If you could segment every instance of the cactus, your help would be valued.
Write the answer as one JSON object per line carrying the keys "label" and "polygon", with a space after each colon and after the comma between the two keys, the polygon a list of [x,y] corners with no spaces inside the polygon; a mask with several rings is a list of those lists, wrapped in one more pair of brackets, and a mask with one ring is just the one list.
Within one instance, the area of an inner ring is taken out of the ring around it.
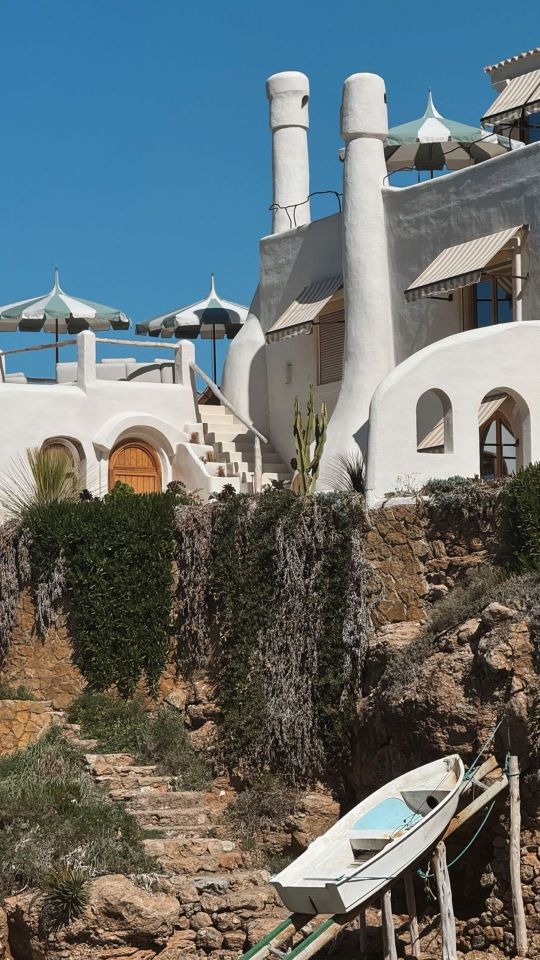
{"label": "cactus", "polygon": [[313,388],[310,385],[307,407],[307,420],[304,426],[299,406],[298,395],[295,399],[294,433],[301,493],[305,494],[314,493],[319,472],[320,462],[325,442],[328,418],[326,404],[322,403],[320,413],[315,413],[314,407]]}

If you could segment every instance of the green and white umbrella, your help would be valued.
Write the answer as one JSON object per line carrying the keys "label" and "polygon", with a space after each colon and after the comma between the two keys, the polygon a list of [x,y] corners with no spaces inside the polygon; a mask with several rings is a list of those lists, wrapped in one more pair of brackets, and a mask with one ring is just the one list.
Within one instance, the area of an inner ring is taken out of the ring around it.
{"label": "green and white umbrella", "polygon": [[385,155],[388,171],[392,172],[415,169],[419,171],[428,171],[441,170],[445,167],[449,170],[457,170],[503,154],[524,145],[520,142],[498,135],[479,127],[475,127],[444,118],[435,108],[430,90],[426,110],[423,116],[415,120],[389,129],[385,147]]}
{"label": "green and white umbrella", "polygon": [[0,332],[27,331],[32,332],[43,331],[57,334],[64,333],[74,334],[86,329],[91,329],[95,331],[126,329],[130,326],[129,318],[122,311],[88,300],[74,297],[61,290],[56,269],[54,285],[51,291],[44,295],[27,300],[23,300],[0,307]]}
{"label": "green and white umbrella", "polygon": [[193,339],[199,338],[212,340],[213,350],[213,378],[215,382],[217,372],[216,339],[233,339],[242,328],[248,316],[248,308],[237,303],[223,299],[217,292],[215,286],[214,274],[212,274],[210,291],[206,298],[188,306],[178,308],[165,314],[147,320],[136,325],[137,334],[168,338],[172,337]]}

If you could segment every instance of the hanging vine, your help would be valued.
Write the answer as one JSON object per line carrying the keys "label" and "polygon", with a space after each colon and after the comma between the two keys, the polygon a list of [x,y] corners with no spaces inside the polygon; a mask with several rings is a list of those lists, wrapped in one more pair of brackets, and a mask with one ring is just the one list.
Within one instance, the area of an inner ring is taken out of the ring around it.
{"label": "hanging vine", "polygon": [[9,521],[0,528],[0,667],[4,663],[8,650],[15,619],[21,589],[30,582],[30,564],[29,553],[30,539],[28,533],[24,530],[14,521]]}

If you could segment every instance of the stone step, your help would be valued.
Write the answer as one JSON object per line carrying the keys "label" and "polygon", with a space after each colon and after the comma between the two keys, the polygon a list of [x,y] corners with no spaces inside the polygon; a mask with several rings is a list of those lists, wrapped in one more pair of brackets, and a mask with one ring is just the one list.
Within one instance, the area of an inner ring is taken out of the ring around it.
{"label": "stone step", "polygon": [[249,854],[238,849],[235,842],[206,837],[192,837],[188,838],[170,838],[144,839],[143,843],[147,854],[154,857],[167,869],[179,874],[210,873],[230,871],[250,865],[250,858]]}
{"label": "stone step", "polygon": [[[153,791],[150,787],[142,791],[138,790],[124,791],[122,795],[115,793],[113,799],[127,801],[131,810],[154,809],[158,810],[169,809],[181,809],[187,812],[197,811],[195,812],[207,811],[210,805],[215,805],[219,800],[217,796],[211,793],[195,791],[175,791],[161,792]],[[221,801],[221,805],[225,806],[225,802]]]}
{"label": "stone step", "polygon": [[178,832],[185,828],[209,826],[219,820],[219,815],[213,815],[207,810],[196,808],[190,810],[174,808],[156,809],[134,809],[128,804],[128,809],[132,812],[140,825],[146,827],[176,827]]}

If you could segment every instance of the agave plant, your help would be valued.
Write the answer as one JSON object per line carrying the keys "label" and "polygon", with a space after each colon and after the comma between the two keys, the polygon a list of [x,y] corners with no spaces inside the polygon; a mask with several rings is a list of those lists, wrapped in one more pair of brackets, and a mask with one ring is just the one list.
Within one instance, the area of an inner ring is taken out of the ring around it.
{"label": "agave plant", "polygon": [[365,494],[365,485],[366,481],[365,466],[365,462],[360,452],[356,453],[337,454],[331,466],[331,470],[336,489]]}
{"label": "agave plant", "polygon": [[0,503],[7,514],[14,517],[21,517],[32,508],[46,506],[66,500],[74,500],[79,498],[73,476],[74,466],[68,452],[56,447],[27,448],[26,454],[13,460],[11,466],[0,484]]}
{"label": "agave plant", "polygon": [[40,926],[46,934],[53,932],[69,924],[80,917],[89,903],[90,895],[89,881],[87,873],[83,868],[61,864],[51,870],[46,881],[47,894],[41,910]]}

